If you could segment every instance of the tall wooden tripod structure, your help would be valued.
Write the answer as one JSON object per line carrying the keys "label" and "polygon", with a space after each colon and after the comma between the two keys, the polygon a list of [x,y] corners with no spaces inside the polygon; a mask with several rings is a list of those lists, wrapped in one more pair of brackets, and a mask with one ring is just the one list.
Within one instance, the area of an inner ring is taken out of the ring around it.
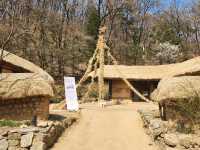
{"label": "tall wooden tripod structure", "polygon": [[[94,84],[94,80],[97,76],[97,72],[98,74],[98,102],[100,103],[104,101],[104,72],[105,58],[107,57],[112,63],[117,71],[122,77],[121,79],[125,82],[130,89],[142,99],[146,101],[148,101],[150,100],[145,97],[136,89],[131,84],[123,75],[120,71],[117,66],[118,65],[117,61],[112,55],[110,51],[110,48],[106,45],[106,41],[104,35],[106,31],[106,27],[100,27],[99,31],[99,35],[95,51],[92,57],[90,58],[88,66],[86,71],[84,75],[81,79],[77,85],[77,88],[82,85],[82,83],[88,79],[90,73],[93,72],[92,76],[91,83],[88,87],[88,89],[83,98],[84,99],[88,97],[88,94],[91,90],[93,82]],[[98,67],[98,71],[97,69]]]}
{"label": "tall wooden tripod structure", "polygon": [[89,76],[88,76],[93,70],[94,72],[94,73],[92,77],[92,82],[89,86],[88,89],[89,90],[85,93],[84,98],[87,98],[88,94],[91,89],[92,83],[94,82],[94,78],[96,77],[97,72],[97,68],[99,68],[98,79],[98,92],[99,90],[98,94],[99,96],[98,101],[101,102],[104,100],[104,71],[105,57],[105,53],[108,48],[105,40],[104,35],[106,31],[106,27],[101,27],[99,30],[99,35],[95,51],[92,57],[89,61],[89,63],[86,71],[84,75],[81,79],[77,85],[77,88],[82,85],[83,82],[87,80]]}

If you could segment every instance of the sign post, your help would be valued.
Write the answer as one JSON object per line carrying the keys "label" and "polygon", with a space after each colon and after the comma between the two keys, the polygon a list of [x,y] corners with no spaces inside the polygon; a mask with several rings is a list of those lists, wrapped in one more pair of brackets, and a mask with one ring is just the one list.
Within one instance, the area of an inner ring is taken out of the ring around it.
{"label": "sign post", "polygon": [[64,77],[65,92],[65,96],[67,105],[67,110],[72,111],[78,111],[79,109],[78,99],[77,94],[75,82],[75,77]]}

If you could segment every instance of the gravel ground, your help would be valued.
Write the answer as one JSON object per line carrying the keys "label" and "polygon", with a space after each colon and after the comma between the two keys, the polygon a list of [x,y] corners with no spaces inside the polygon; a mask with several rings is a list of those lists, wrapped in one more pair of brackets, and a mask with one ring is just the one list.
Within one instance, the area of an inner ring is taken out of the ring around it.
{"label": "gravel ground", "polygon": [[105,108],[99,108],[97,104],[87,104],[81,105],[81,118],[78,123],[65,132],[64,132],[62,136],[54,146],[51,150],[71,150],[69,149],[76,150],[157,150],[157,148],[151,140],[149,136],[145,134],[145,131],[142,126],[142,121],[137,111],[138,109],[143,108],[155,107],[155,105],[148,103],[138,102],[138,103],[109,106]]}

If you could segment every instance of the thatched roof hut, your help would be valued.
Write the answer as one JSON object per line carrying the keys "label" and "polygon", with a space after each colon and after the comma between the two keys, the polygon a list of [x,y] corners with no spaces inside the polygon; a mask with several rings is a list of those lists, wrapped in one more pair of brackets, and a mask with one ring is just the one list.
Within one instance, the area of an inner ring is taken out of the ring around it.
{"label": "thatched roof hut", "polygon": [[[200,57],[198,57],[179,63],[163,65],[145,66],[135,66],[115,65],[106,65],[104,69],[104,78],[107,79],[119,79],[123,77],[127,78],[125,79],[136,80],[159,80],[165,77],[175,76],[190,75],[200,74]],[[88,75],[91,76],[95,73],[93,72]],[[98,72],[97,70],[97,74],[98,76]]]}
{"label": "thatched roof hut", "polygon": [[186,123],[191,123],[191,119],[193,123],[196,122],[200,122],[200,76],[183,76],[181,77],[175,77],[165,78],[160,81],[157,88],[151,95],[151,99],[158,102],[159,104],[160,114],[162,119],[167,120],[172,119],[170,120],[175,120],[179,122]]}
{"label": "thatched roof hut", "polygon": [[175,77],[165,78],[160,81],[157,88],[151,95],[151,99],[155,101],[159,102],[167,100],[172,100],[172,101],[188,99],[193,97],[200,97],[200,76],[184,76],[180,77]]}
{"label": "thatched roof hut", "polygon": [[[106,65],[104,68],[104,79],[109,82],[108,83],[110,88],[109,87],[109,92],[110,98],[114,99],[118,98],[123,99],[132,99],[134,100],[139,99],[136,94],[133,93],[121,79],[124,78],[128,79],[133,86],[141,93],[149,98],[150,94],[156,89],[159,81],[164,78],[169,77],[176,77],[186,75],[191,75],[193,76],[200,75],[200,57],[197,57],[192,59],[179,63],[165,65],[145,66],[136,66],[114,65]],[[95,72],[91,72],[88,76],[93,76]],[[98,76],[99,71],[97,69],[97,73],[96,75]]]}
{"label": "thatched roof hut", "polygon": [[[49,98],[54,96],[54,80],[49,74],[39,67],[28,61],[13,54],[3,50],[3,59],[0,63],[1,64],[0,77],[0,119],[7,119],[22,120],[33,119],[36,115],[40,119],[48,119],[49,111]],[[2,51],[0,49],[0,54]]]}

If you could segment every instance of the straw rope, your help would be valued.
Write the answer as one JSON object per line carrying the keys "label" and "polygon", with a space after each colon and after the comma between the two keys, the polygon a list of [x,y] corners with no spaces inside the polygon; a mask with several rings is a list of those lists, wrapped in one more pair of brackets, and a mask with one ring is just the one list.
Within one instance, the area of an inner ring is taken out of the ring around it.
{"label": "straw rope", "polygon": [[134,87],[126,78],[117,67],[118,63],[116,59],[114,58],[110,52],[110,50],[108,50],[107,53],[108,55],[112,60],[115,68],[122,78],[121,78],[129,88],[130,89],[142,99],[146,101],[146,102],[150,102],[150,100],[142,95],[139,91],[135,88]]}
{"label": "straw rope", "polygon": [[87,87],[87,91],[84,95],[82,99],[83,102],[85,102],[85,100],[89,97],[89,93],[92,91],[92,87],[94,84],[94,80],[96,76],[97,72],[97,68],[99,61],[99,56],[97,55],[96,61],[94,65],[94,74],[92,76],[90,85]]}
{"label": "straw rope", "polygon": [[99,40],[98,41],[97,46],[99,50],[99,67],[98,82],[99,95],[98,100],[99,103],[104,101],[104,89],[103,91],[104,87],[104,73],[105,57],[105,47],[106,49],[105,45],[106,45],[105,43],[104,34],[106,30],[106,28],[100,28],[99,32],[100,32],[99,36]]}
{"label": "straw rope", "polygon": [[90,58],[87,69],[85,73],[82,78],[81,78],[79,82],[76,86],[76,88],[79,88],[83,83],[84,82],[88,79],[88,76],[91,71],[92,71],[92,67],[94,67],[92,65],[94,62],[98,54],[98,48],[96,48],[94,53],[92,57],[93,58]]}
{"label": "straw rope", "polygon": [[[150,102],[150,100],[142,95],[126,78],[118,68],[117,65],[118,65],[118,61],[113,57],[110,51],[110,49],[106,44],[106,40],[105,42],[104,36],[106,29],[107,28],[103,27],[99,29],[99,37],[95,51],[91,59],[89,60],[88,67],[84,75],[81,79],[77,85],[77,88],[82,85],[82,83],[86,81],[88,78],[89,73],[92,72],[93,66],[94,63],[94,73],[92,76],[91,82],[87,89],[87,91],[83,97],[83,101],[84,100],[89,97],[89,93],[92,89],[92,85],[94,84],[94,80],[96,76],[97,72],[97,67],[99,63],[98,83],[99,96],[98,101],[100,102],[104,100],[104,90],[103,92],[104,86],[104,72],[105,54],[107,54],[108,58],[110,58],[113,63],[115,68],[119,74],[120,74],[121,78],[129,88],[131,90],[136,94],[142,99],[148,102]],[[95,61],[96,59],[96,63]]]}

